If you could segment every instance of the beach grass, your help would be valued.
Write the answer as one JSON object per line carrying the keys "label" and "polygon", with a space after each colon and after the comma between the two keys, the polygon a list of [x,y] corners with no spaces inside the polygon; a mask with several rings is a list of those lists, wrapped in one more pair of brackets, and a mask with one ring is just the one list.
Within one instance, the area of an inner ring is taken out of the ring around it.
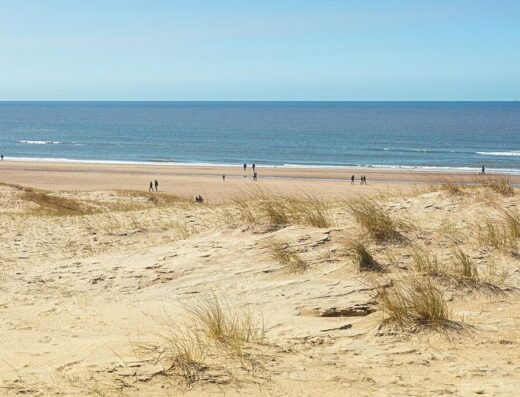
{"label": "beach grass", "polygon": [[284,268],[293,273],[307,271],[308,265],[306,262],[295,250],[290,247],[288,243],[284,242],[277,238],[271,238],[267,243],[266,249],[271,257]]}
{"label": "beach grass", "polygon": [[354,217],[357,222],[368,231],[368,232],[376,241],[386,241],[397,240],[402,238],[399,228],[404,226],[404,222],[395,220],[382,206],[373,200],[365,197],[359,197],[359,198],[351,200],[347,203],[348,210]]}
{"label": "beach grass", "polygon": [[450,314],[441,290],[430,276],[413,274],[403,277],[393,282],[392,287],[380,287],[378,294],[378,301],[385,317],[385,321],[394,324],[403,329],[412,329],[417,326],[439,329],[445,327],[450,320]]}

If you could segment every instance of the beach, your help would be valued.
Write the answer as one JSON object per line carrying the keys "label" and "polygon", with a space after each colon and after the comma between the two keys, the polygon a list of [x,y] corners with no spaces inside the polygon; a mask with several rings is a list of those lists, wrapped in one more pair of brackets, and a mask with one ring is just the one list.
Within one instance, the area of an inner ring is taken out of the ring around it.
{"label": "beach", "polygon": [[[450,182],[472,184],[479,177],[477,172],[452,172],[375,169],[371,168],[322,168],[266,167],[258,166],[257,170],[259,181],[253,184],[251,163],[245,173],[240,164],[234,167],[224,166],[158,165],[144,164],[132,164],[41,162],[33,161],[5,161],[0,163],[1,181],[55,191],[62,190],[97,190],[128,189],[148,192],[149,181],[159,180],[161,192],[173,193],[186,197],[194,197],[199,194],[213,201],[219,201],[232,198],[247,190],[259,187],[281,193],[308,193],[336,199],[364,192],[385,191],[406,191],[411,189],[414,184],[439,184]],[[510,175],[510,179],[513,184],[520,184],[520,175]],[[367,186],[360,186],[359,178],[364,174],[367,178]],[[350,178],[355,174],[355,187],[350,186]],[[222,182],[222,175],[226,175],[226,181]]]}
{"label": "beach", "polygon": [[[519,276],[518,246],[520,223],[518,191],[511,187],[518,177],[373,170],[333,169],[256,168],[260,179],[253,183],[251,169],[223,167],[22,162],[4,160],[0,165],[0,222],[2,228],[0,282],[0,384],[7,395],[105,395],[109,396],[212,395],[434,396],[445,395],[485,395],[516,396],[520,383],[518,372]],[[398,292],[408,299],[423,299],[424,311],[417,313],[411,303],[399,309]],[[159,192],[148,193],[148,183],[159,180]],[[367,175],[367,187],[359,184],[360,175]],[[200,193],[206,199],[201,205],[193,200]],[[422,290],[433,294],[433,301],[420,294]],[[348,179],[353,172],[357,178],[353,187]]]}

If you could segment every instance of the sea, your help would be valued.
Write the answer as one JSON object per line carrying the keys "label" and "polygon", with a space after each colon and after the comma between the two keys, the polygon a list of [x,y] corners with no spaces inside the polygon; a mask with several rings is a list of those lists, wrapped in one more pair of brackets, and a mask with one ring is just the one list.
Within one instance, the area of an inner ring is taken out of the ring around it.
{"label": "sea", "polygon": [[484,166],[491,171],[520,175],[520,102],[0,102],[0,153],[10,160],[119,163],[152,163],[206,165],[241,165],[245,163],[268,167],[364,167],[406,169],[475,171]]}

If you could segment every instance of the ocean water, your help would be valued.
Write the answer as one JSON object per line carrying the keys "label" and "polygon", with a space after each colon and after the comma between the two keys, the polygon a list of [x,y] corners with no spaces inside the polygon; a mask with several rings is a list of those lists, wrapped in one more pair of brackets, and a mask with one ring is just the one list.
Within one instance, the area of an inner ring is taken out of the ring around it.
{"label": "ocean water", "polygon": [[195,164],[241,164],[245,162],[268,166],[370,166],[377,167],[478,169],[483,165],[503,172],[520,173],[520,103],[512,102],[0,102],[0,152],[10,159],[40,159],[70,161],[190,163]]}

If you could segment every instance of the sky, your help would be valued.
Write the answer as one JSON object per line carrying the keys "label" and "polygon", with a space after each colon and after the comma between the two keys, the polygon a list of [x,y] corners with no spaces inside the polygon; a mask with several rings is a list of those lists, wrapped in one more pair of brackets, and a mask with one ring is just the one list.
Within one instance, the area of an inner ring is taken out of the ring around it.
{"label": "sky", "polygon": [[0,100],[513,100],[520,97],[520,0],[412,0],[314,0],[214,0],[0,0]]}

